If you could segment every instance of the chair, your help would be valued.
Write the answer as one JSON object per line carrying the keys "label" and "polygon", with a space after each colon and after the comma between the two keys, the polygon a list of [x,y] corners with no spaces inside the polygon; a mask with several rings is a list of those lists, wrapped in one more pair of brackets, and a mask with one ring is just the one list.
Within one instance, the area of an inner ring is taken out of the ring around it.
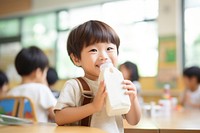
{"label": "chair", "polygon": [[37,122],[37,120],[35,110],[34,105],[31,99],[27,97],[22,96],[20,97],[19,98],[19,108],[18,117],[22,118],[31,119],[36,122]]}
{"label": "chair", "polygon": [[19,99],[17,97],[11,96],[7,96],[9,97],[4,97],[0,98],[0,114],[8,115],[13,116],[17,116],[18,111]]}
{"label": "chair", "polygon": [[37,121],[34,105],[30,98],[23,96],[10,96],[6,97],[0,98],[0,114],[8,115],[22,118],[30,119],[36,122],[37,122]]}

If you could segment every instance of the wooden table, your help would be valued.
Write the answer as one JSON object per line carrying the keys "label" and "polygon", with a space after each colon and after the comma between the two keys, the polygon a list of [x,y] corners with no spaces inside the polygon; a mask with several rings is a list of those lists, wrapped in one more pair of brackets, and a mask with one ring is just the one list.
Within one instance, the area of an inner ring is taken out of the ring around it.
{"label": "wooden table", "polygon": [[159,133],[159,130],[154,123],[150,118],[142,117],[140,121],[136,126],[132,126],[128,124],[126,120],[124,120],[124,132],[127,133],[134,133],[132,132],[137,133]]}
{"label": "wooden table", "polygon": [[156,117],[150,118],[152,117],[145,117],[143,116],[138,124],[139,125],[133,126],[129,125],[124,119],[124,123],[125,133],[137,132],[150,133],[200,133],[200,110],[184,110],[182,111],[173,111],[170,116],[166,116],[162,115]]}
{"label": "wooden table", "polygon": [[189,132],[196,133],[200,133],[200,110],[183,110],[181,113],[180,111],[172,112],[172,114],[170,116],[166,117],[162,117],[162,116],[154,118],[152,118],[152,120],[156,125],[159,128],[160,132],[161,133],[191,133]]}
{"label": "wooden table", "polygon": [[[200,118],[199,120],[200,114],[200,110],[194,110],[188,111],[190,110],[185,110],[181,112],[174,112],[169,116],[160,116],[152,118],[150,117],[145,117],[143,116],[138,124],[139,125],[133,126],[129,125],[124,119],[124,123],[125,133],[133,133],[131,132],[138,133],[200,133]],[[46,123],[48,124],[35,124],[31,125],[15,126],[8,126],[0,125],[0,133],[105,133],[105,132],[101,130],[96,128],[72,126],[57,126],[56,124],[50,123]]]}
{"label": "wooden table", "polygon": [[43,124],[24,125],[16,126],[10,126],[0,125],[0,133],[105,133],[105,132],[99,129],[95,128],[88,127],[72,126],[56,126],[58,125],[49,123],[45,124],[41,123]]}

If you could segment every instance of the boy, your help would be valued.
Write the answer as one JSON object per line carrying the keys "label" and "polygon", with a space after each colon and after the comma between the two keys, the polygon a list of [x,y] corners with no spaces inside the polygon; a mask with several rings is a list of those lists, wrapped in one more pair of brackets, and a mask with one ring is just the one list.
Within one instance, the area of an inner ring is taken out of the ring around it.
{"label": "boy", "polygon": [[58,93],[60,92],[53,89],[53,88],[57,81],[59,80],[58,75],[55,69],[56,68],[50,67],[49,68],[47,72],[47,77],[46,77],[48,85],[51,90],[51,91],[55,97],[56,98],[58,98],[60,93]]}
{"label": "boy", "polygon": [[181,98],[180,102],[185,108],[194,109],[200,109],[200,85],[199,87],[200,81],[200,68],[198,67],[192,66],[194,67],[187,68],[183,71],[184,83],[186,88],[183,93]]}
{"label": "boy", "polygon": [[[117,58],[120,41],[118,36],[112,28],[103,22],[90,20],[90,21],[86,22],[77,27],[73,29],[69,35],[67,43],[67,50],[70,57],[72,61],[75,65],[83,68],[85,75],[83,78],[87,83],[93,92],[95,96],[92,102],[88,104],[84,105],[80,105],[81,92],[77,82],[74,78],[66,82],[65,86],[61,92],[57,104],[55,108],[55,120],[58,125],[72,124],[73,123],[77,124],[77,120],[78,121],[88,116],[92,115],[90,126],[100,128],[110,133],[124,133],[123,126],[122,116],[113,116],[111,117],[107,116],[105,108],[105,102],[106,94],[105,85],[103,80],[98,87],[98,79],[100,71],[100,65],[108,61],[112,62],[115,67],[117,64]],[[124,79],[124,89],[127,89],[126,94],[129,95],[131,103],[131,110],[123,116],[128,122],[129,124],[133,125],[137,124],[140,118],[140,110],[137,98],[137,93],[135,88],[132,82]]]}
{"label": "boy", "polygon": [[8,95],[17,96],[25,96],[30,98],[34,103],[35,108],[36,112],[36,115],[38,122],[48,122],[48,115],[51,120],[54,120],[54,116],[53,109],[56,103],[56,100],[50,90],[44,83],[46,83],[46,75],[48,68],[48,59],[44,53],[38,48],[34,46],[27,48],[23,48],[17,55],[15,61],[15,66],[18,73],[22,78],[22,80],[21,85],[18,86],[12,89],[8,92]]}
{"label": "boy", "polygon": [[8,90],[8,82],[9,82],[7,77],[5,73],[4,72],[0,70],[0,98],[6,96],[6,94]]}

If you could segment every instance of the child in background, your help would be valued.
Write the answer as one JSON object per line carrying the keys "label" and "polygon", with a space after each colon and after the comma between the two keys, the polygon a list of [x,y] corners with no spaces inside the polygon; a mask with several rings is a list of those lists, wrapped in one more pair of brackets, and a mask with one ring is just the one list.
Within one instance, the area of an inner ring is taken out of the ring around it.
{"label": "child in background", "polygon": [[51,90],[51,91],[55,97],[56,98],[58,98],[60,93],[52,88],[54,87],[54,86],[58,80],[58,75],[55,69],[51,67],[50,66],[47,72],[47,81],[48,85]]}
{"label": "child in background", "polygon": [[28,97],[32,100],[35,107],[36,113],[36,115],[38,122],[48,122],[48,116],[53,120],[54,120],[54,116],[53,109],[56,103],[56,99],[55,98],[48,87],[43,83],[46,83],[46,75],[48,68],[48,59],[44,53],[38,48],[34,46],[32,46],[27,48],[23,48],[17,55],[15,59],[15,66],[18,73],[22,78],[22,80],[21,85],[18,86],[12,89],[8,92],[8,95],[15,96],[24,96]]}
{"label": "child in background", "polygon": [[6,95],[8,91],[8,84],[9,82],[7,77],[5,73],[4,72],[0,70],[0,98],[6,96]]}
{"label": "child in background", "polygon": [[140,97],[141,91],[141,85],[139,81],[139,77],[140,79],[139,75],[137,65],[129,61],[126,61],[126,62],[120,65],[119,68],[119,69],[122,73],[124,77],[124,79],[132,81],[135,86],[137,90],[137,95],[139,100],[140,106],[143,102],[143,100],[141,96]]}
{"label": "child in background", "polygon": [[186,108],[193,109],[200,109],[200,85],[199,87],[200,83],[200,68],[198,67],[193,66],[193,67],[186,68],[183,72],[184,83],[185,85],[185,89],[180,99],[180,103]]}
{"label": "child in background", "polygon": [[[98,80],[100,72],[100,65],[106,62],[112,62],[115,67],[117,64],[118,49],[120,44],[119,36],[116,33],[111,27],[104,23],[99,21],[92,20],[84,23],[75,28],[70,32],[67,43],[67,47],[68,53],[72,61],[75,65],[83,68],[85,75],[83,78],[87,83],[93,92],[95,97],[91,103],[84,105],[80,105],[80,99],[82,94],[78,85],[77,80],[73,79],[68,80],[62,90],[55,108],[55,120],[58,125],[62,125],[74,123],[74,124],[78,125],[77,122],[86,117],[92,115],[90,126],[103,129],[109,133],[124,133],[123,125],[122,116],[108,116],[106,113],[105,104],[106,92],[105,85],[103,81],[98,86]],[[131,107],[130,111],[126,114],[124,114],[124,118],[128,121],[129,124],[134,125],[138,123],[140,119],[140,110],[137,97],[137,92],[132,82],[128,80],[124,80],[124,89],[127,89],[126,94],[129,95],[131,103]]]}
{"label": "child in background", "polygon": [[135,86],[137,90],[138,95],[141,91],[141,85],[139,81],[139,75],[137,65],[131,62],[128,61],[124,63],[119,66],[119,69],[122,73],[125,79],[132,81]]}

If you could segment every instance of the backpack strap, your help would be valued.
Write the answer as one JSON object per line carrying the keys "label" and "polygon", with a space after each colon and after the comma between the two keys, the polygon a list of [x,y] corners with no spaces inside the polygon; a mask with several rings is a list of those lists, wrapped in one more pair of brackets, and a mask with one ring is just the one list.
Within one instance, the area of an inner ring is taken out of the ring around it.
{"label": "backpack strap", "polygon": [[[93,98],[93,93],[87,83],[83,78],[80,77],[75,79],[78,83],[79,87],[81,90],[82,96],[81,100],[81,104],[82,106],[88,104],[92,102]],[[84,126],[90,126],[90,122],[91,122],[92,115],[91,115],[87,117],[82,119],[82,120],[79,121],[79,125]]]}

